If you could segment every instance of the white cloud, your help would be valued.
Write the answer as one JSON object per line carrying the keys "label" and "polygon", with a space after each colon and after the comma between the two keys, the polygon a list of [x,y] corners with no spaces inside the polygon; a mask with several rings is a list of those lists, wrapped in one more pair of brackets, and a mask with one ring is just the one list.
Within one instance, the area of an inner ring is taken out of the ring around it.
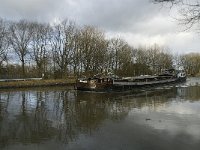
{"label": "white cloud", "polygon": [[0,12],[1,16],[0,17],[13,20],[24,19],[42,21],[48,21],[52,19],[53,18],[58,17],[60,13],[59,13],[63,5],[64,5],[67,7],[65,0],[60,0],[59,3],[57,1],[51,0],[9,0],[0,0]]}
{"label": "white cloud", "polygon": [[199,38],[196,34],[191,32],[187,33],[182,33],[180,28],[171,16],[176,16],[176,12],[169,13],[169,11],[164,8],[160,8],[160,6],[152,3],[148,0],[109,0],[111,1],[103,0],[75,0],[61,0],[57,1],[53,0],[0,0],[0,17],[13,20],[25,19],[37,21],[53,22],[64,19],[68,18],[74,21],[81,25],[87,24],[88,25],[93,25],[102,29],[107,32],[107,35],[112,36],[118,36],[122,37],[130,43],[130,44],[135,46],[140,45],[147,45],[157,43],[171,48],[173,52],[184,53],[195,51],[196,52],[200,52]]}

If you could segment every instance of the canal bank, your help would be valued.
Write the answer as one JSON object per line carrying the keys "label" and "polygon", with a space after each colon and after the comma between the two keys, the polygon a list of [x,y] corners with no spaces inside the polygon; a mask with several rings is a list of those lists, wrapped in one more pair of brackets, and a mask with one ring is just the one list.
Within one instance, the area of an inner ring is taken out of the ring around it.
{"label": "canal bank", "polygon": [[52,79],[46,80],[42,79],[38,80],[34,79],[17,79],[13,80],[2,80],[0,83],[0,89],[9,89],[14,88],[12,89],[19,88],[24,88],[35,87],[39,87],[56,86],[73,86],[75,83],[75,79]]}

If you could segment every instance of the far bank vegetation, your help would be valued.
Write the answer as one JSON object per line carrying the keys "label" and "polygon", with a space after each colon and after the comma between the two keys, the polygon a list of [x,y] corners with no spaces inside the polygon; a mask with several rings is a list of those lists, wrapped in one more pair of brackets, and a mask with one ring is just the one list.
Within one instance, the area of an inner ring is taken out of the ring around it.
{"label": "far bank vegetation", "polygon": [[148,74],[156,74],[160,73],[162,69],[178,67],[182,67],[185,68],[188,74],[195,75],[199,74],[200,66],[200,54],[172,55],[169,49],[161,47],[156,44],[148,47],[144,46],[136,47],[130,46],[127,42],[120,38],[107,39],[103,31],[93,26],[78,26],[73,22],[66,20],[58,24],[54,25],[45,24],[23,20],[16,22],[7,21],[0,19],[0,78],[26,78],[41,77],[51,79],[58,79],[93,75],[98,73],[107,72],[112,72],[120,76],[134,76]]}

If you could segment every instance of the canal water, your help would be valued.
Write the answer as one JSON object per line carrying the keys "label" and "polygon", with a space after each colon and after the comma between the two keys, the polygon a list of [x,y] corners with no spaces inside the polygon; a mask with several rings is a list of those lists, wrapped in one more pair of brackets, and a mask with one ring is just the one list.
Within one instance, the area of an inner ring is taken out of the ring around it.
{"label": "canal water", "polygon": [[72,87],[31,89],[21,90],[4,90],[0,91],[0,150],[78,150],[178,150],[199,150],[200,146],[200,78],[189,78],[186,83],[177,85],[166,86],[143,90],[137,92],[117,93],[96,93],[75,91]]}

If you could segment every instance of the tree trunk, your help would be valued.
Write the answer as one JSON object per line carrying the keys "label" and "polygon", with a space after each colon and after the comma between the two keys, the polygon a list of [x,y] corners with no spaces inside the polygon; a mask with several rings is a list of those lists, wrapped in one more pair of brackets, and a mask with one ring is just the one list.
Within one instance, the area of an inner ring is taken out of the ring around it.
{"label": "tree trunk", "polygon": [[26,77],[25,68],[25,62],[23,58],[21,62],[22,62],[22,77],[25,78]]}

